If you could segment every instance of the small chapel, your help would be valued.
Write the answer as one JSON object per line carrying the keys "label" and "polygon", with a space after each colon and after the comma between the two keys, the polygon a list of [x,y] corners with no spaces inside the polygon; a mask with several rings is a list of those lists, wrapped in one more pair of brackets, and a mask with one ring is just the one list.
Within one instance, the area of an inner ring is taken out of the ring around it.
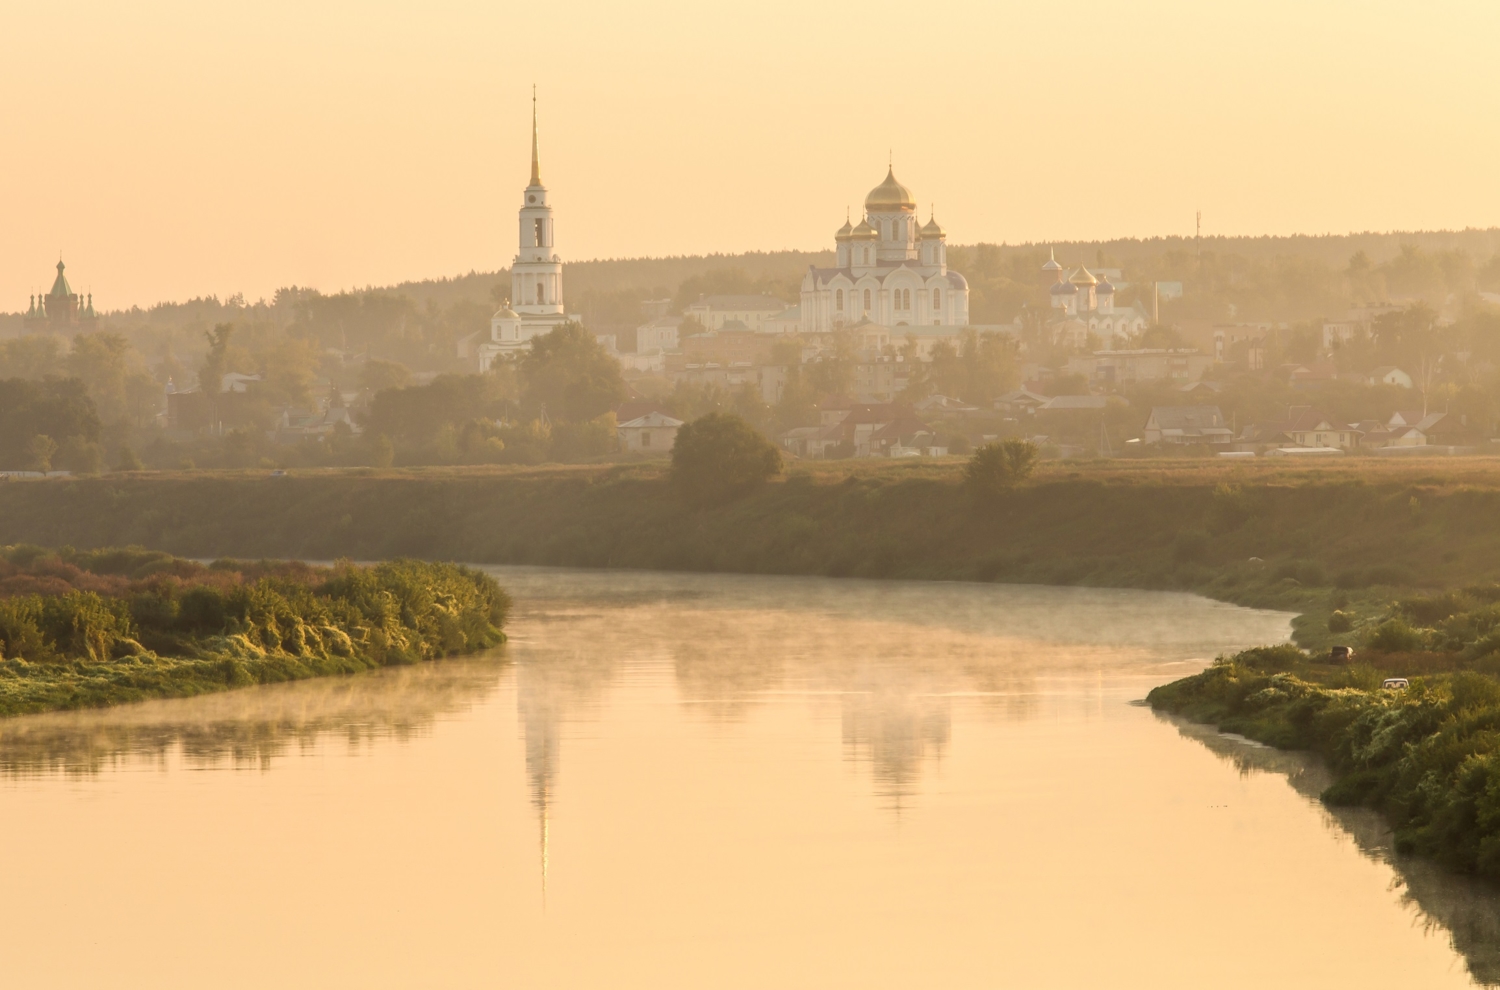
{"label": "small chapel", "polygon": [[1043,277],[1052,280],[1049,290],[1051,308],[1056,311],[1051,322],[1054,340],[1076,346],[1085,347],[1090,337],[1097,338],[1104,350],[1112,350],[1142,333],[1149,324],[1148,314],[1142,304],[1137,302],[1127,307],[1117,307],[1114,300],[1116,289],[1107,276],[1098,277],[1082,264],[1070,275],[1051,252],[1048,261],[1042,267]]}
{"label": "small chapel", "polygon": [[73,291],[65,275],[66,265],[60,258],[56,266],[56,276],[51,291],[44,296],[36,295],[30,297],[30,305],[24,316],[24,326],[28,332],[44,331],[63,332],[73,332],[89,329],[97,324],[97,316],[93,307],[91,293],[86,296]]}
{"label": "small chapel", "polygon": [[831,331],[838,327],[867,321],[891,327],[912,325],[967,326],[969,319],[969,287],[963,275],[947,268],[946,234],[933,216],[923,225],[918,215],[914,197],[889,168],[886,179],[867,194],[862,221],[854,226],[848,219],[835,235],[837,262],[832,268],[810,267],[801,286],[801,330],[814,333]]}

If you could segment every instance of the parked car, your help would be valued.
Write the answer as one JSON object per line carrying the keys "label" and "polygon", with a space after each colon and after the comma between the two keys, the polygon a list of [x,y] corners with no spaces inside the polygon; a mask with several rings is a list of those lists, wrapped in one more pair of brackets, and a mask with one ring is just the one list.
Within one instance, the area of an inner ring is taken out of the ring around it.
{"label": "parked car", "polygon": [[1354,656],[1354,651],[1352,647],[1341,645],[1336,645],[1330,648],[1329,660],[1333,663],[1346,663],[1352,660]]}
{"label": "parked car", "polygon": [[1385,678],[1381,685],[1383,689],[1404,690],[1410,687],[1409,679],[1402,677]]}

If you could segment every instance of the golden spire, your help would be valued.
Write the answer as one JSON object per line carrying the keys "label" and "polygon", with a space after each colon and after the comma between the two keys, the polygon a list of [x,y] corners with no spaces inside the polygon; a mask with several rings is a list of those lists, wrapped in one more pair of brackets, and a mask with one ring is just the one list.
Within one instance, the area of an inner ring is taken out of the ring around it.
{"label": "golden spire", "polygon": [[541,186],[539,170],[539,149],[537,119],[536,88],[534,84],[533,89],[533,141],[531,165],[531,173],[530,186]]}

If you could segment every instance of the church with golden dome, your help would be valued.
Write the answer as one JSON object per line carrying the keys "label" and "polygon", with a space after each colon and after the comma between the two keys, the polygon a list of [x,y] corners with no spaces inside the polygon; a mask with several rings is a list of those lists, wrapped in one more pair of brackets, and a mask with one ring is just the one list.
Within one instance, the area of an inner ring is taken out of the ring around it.
{"label": "church with golden dome", "polygon": [[830,268],[810,267],[801,286],[801,328],[807,332],[825,332],[866,321],[887,326],[967,326],[969,321],[969,287],[962,274],[947,269],[946,234],[933,216],[924,224],[920,220],[913,194],[895,178],[893,170],[865,198],[863,220],[856,226],[847,221],[836,234],[837,264]]}

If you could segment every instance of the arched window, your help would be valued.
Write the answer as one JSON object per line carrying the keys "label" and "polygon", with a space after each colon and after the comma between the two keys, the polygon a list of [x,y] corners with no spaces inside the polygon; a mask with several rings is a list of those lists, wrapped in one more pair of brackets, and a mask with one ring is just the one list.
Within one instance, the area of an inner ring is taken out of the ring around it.
{"label": "arched window", "polygon": [[940,310],[942,305],[941,300],[941,289],[934,289],[932,295],[932,304],[935,310]]}
{"label": "arched window", "polygon": [[871,307],[871,290],[865,289],[863,295],[865,311],[869,311]]}
{"label": "arched window", "polygon": [[904,291],[904,298],[903,309],[910,310],[912,307],[910,288]]}
{"label": "arched window", "polygon": [[545,222],[544,218],[537,217],[534,222],[535,245],[539,247],[543,247],[547,246],[545,236]]}
{"label": "arched window", "polygon": [[544,289],[542,283],[538,282],[536,286],[536,302],[540,304],[544,303]]}
{"label": "arched window", "polygon": [[837,289],[835,296],[835,309],[842,311],[844,307],[844,295],[842,289]]}

